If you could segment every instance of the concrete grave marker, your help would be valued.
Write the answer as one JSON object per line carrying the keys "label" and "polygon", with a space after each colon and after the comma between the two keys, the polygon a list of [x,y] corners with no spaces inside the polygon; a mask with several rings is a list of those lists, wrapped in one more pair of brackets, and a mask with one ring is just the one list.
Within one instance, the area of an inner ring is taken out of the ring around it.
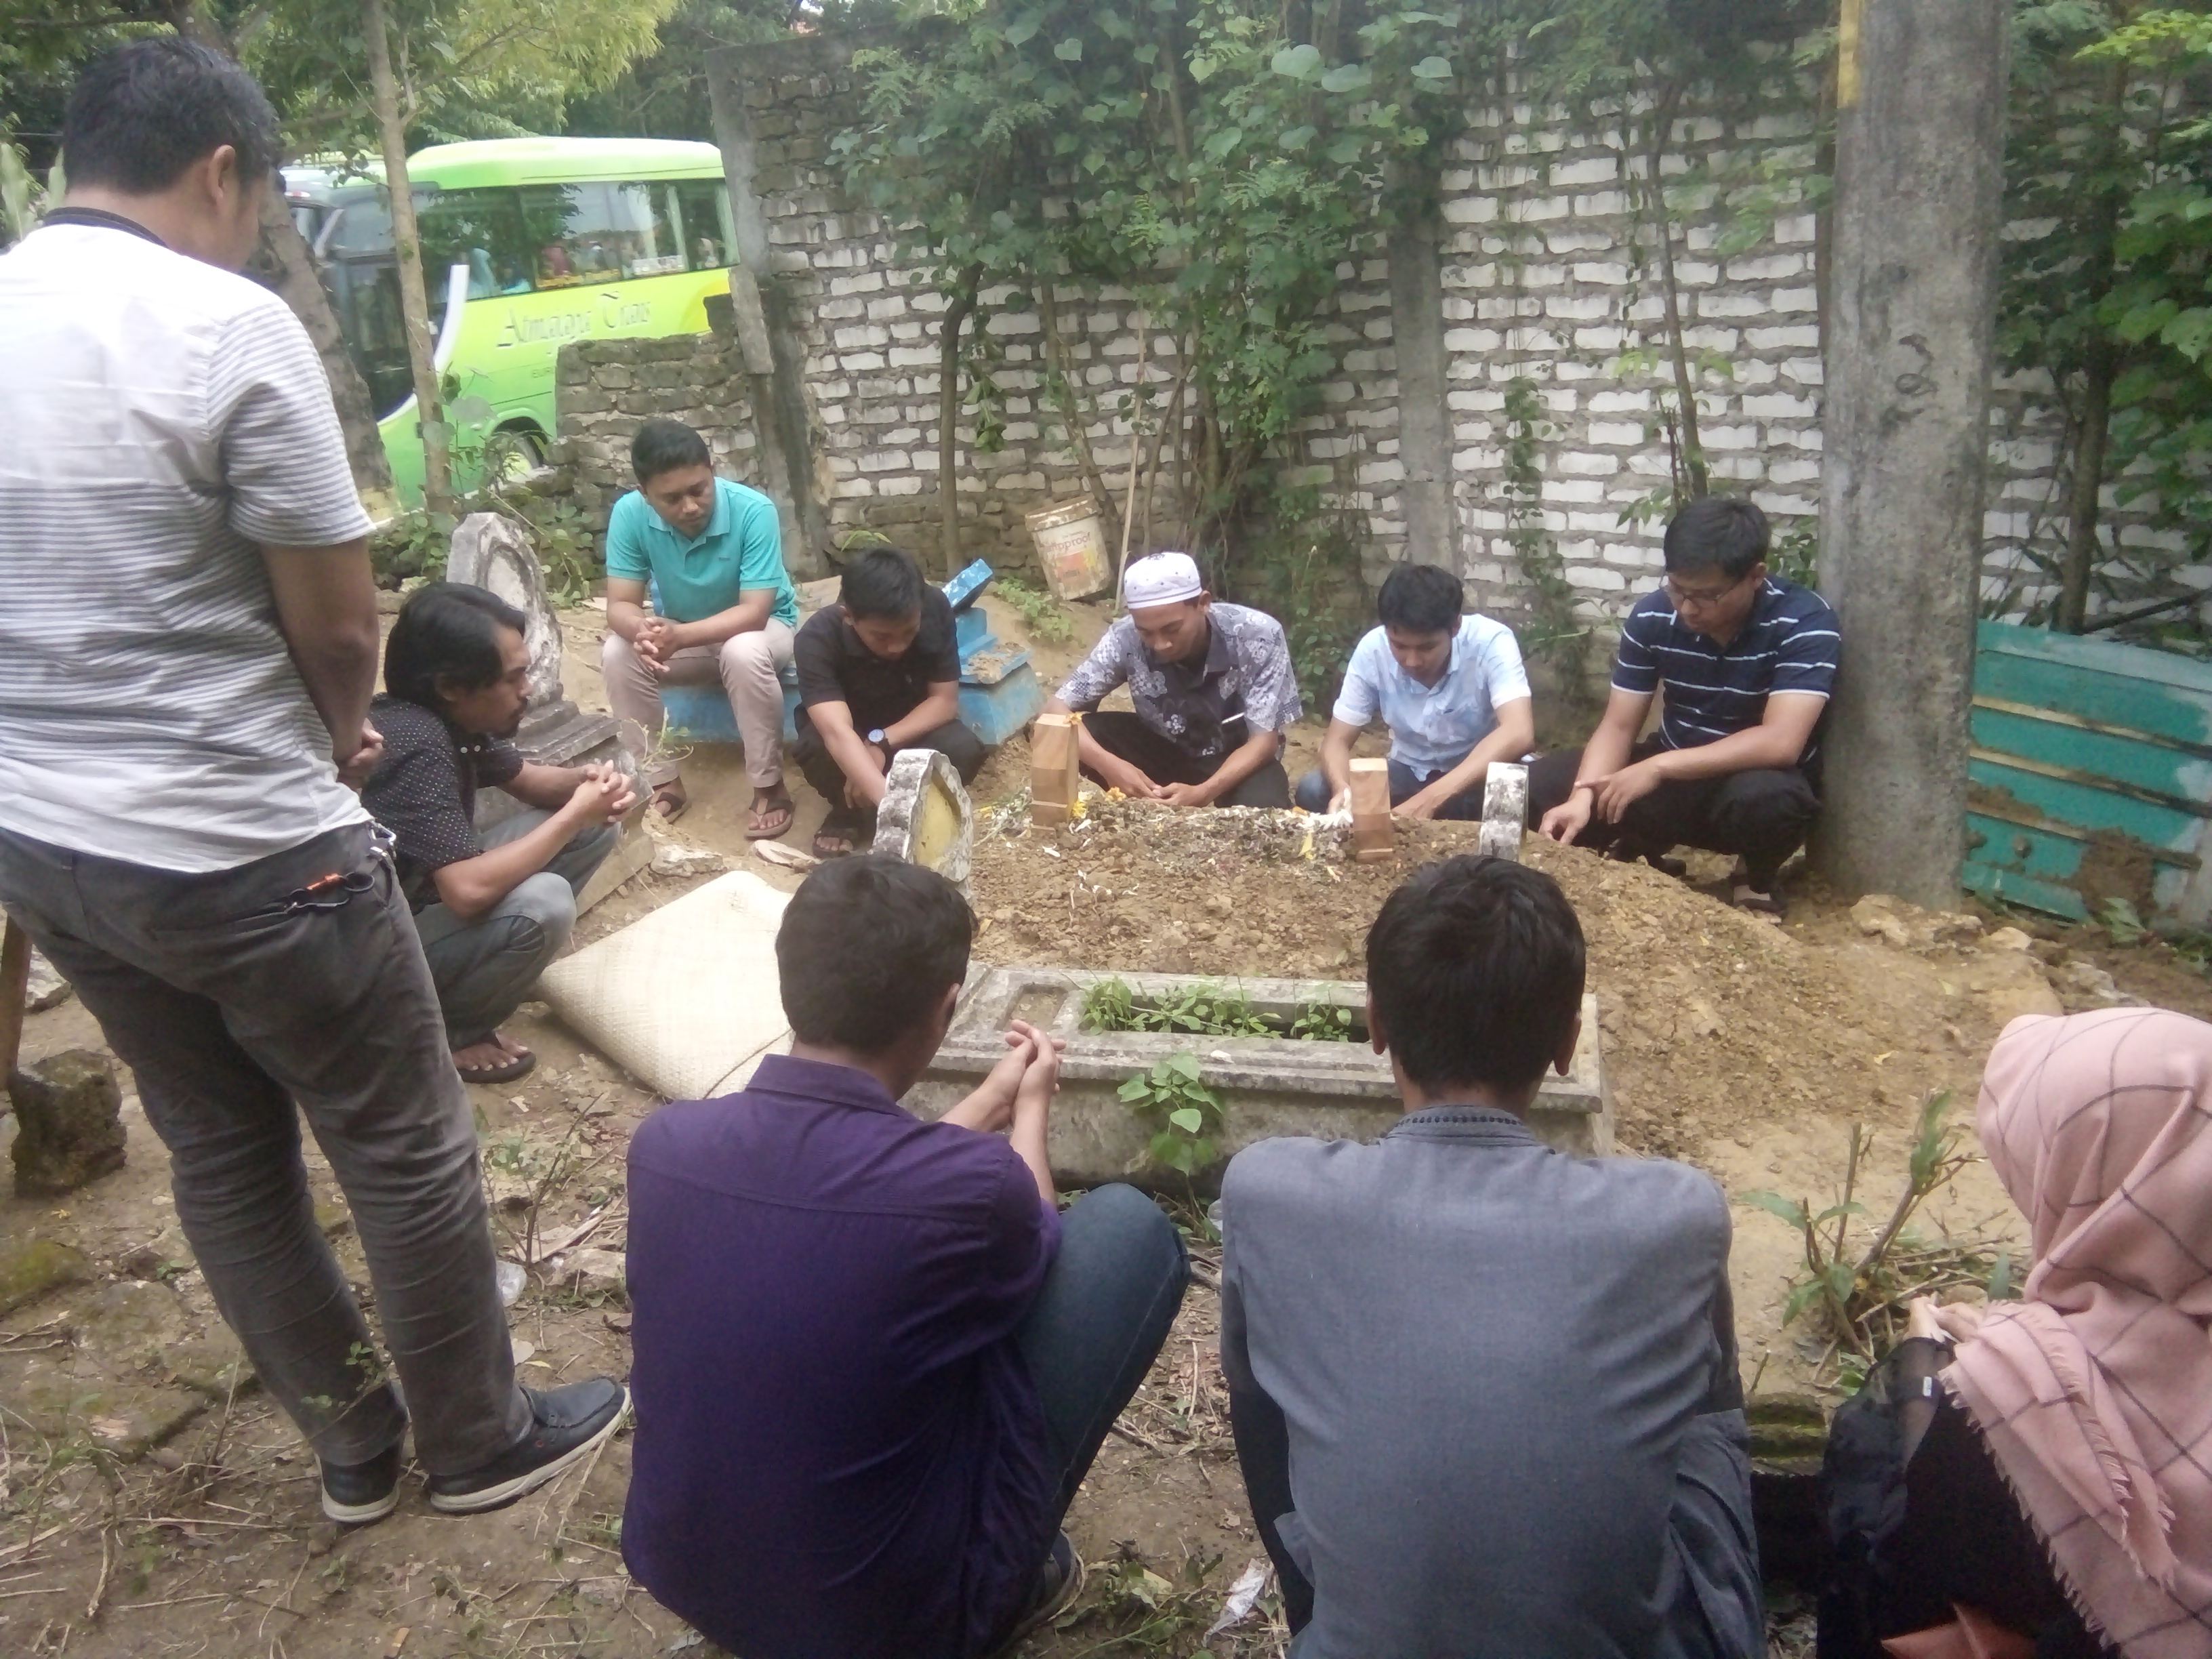
{"label": "concrete grave marker", "polygon": [[972,863],[974,816],[972,804],[951,763],[939,750],[914,748],[895,757],[886,780],[886,792],[878,809],[877,832],[871,850],[936,871],[967,893]]}
{"label": "concrete grave marker", "polygon": [[1044,714],[1037,716],[1031,727],[1031,824],[1054,828],[1070,822],[1079,789],[1079,715]]}
{"label": "concrete grave marker", "polygon": [[1350,763],[1350,802],[1356,858],[1360,864],[1388,861],[1395,856],[1387,759],[1355,759]]}
{"label": "concrete grave marker", "polygon": [[1527,809],[1528,769],[1523,764],[1499,762],[1490,764],[1486,775],[1482,824],[1479,838],[1479,853],[1519,861]]}
{"label": "concrete grave marker", "polygon": [[522,611],[526,620],[525,640],[530,654],[529,694],[533,710],[563,702],[561,634],[556,616],[548,597],[542,569],[526,532],[513,520],[498,514],[479,513],[466,516],[453,532],[447,568],[448,580],[484,588]]}
{"label": "concrete grave marker", "polygon": [[[623,746],[611,715],[584,712],[566,697],[562,678],[562,641],[558,619],[547,592],[544,574],[526,531],[511,519],[497,514],[478,513],[466,516],[453,532],[447,568],[447,580],[484,588],[517,607],[526,617],[525,641],[530,654],[530,706],[514,740],[526,759],[547,766],[572,767],[596,762],[617,765],[637,787],[640,775],[636,761]],[[501,790],[485,789],[477,793],[477,826],[487,830],[522,808]],[[644,866],[653,854],[636,831],[626,830],[623,845],[607,861],[625,878]],[[611,884],[594,882],[600,892],[586,890],[594,902]]]}

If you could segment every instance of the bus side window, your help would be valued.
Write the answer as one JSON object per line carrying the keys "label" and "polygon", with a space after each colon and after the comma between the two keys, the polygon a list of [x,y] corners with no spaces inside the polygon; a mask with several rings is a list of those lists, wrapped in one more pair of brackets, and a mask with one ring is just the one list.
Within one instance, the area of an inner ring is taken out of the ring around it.
{"label": "bus side window", "polygon": [[525,185],[520,192],[526,246],[531,250],[539,289],[568,287],[593,280],[605,261],[605,187],[594,185]]}
{"label": "bus side window", "polygon": [[607,186],[616,234],[621,251],[621,275],[637,278],[679,272],[686,267],[665,188],[640,184],[620,184]]}
{"label": "bus side window", "polygon": [[672,186],[681,218],[690,268],[694,270],[721,269],[732,263],[731,216],[726,190],[720,180],[685,180]]}
{"label": "bus side window", "polygon": [[421,232],[426,280],[434,307],[442,304],[446,290],[445,273],[458,264],[469,270],[467,297],[476,300],[528,290],[529,246],[524,232],[521,208],[515,191],[505,189],[472,189],[441,191],[422,204]]}

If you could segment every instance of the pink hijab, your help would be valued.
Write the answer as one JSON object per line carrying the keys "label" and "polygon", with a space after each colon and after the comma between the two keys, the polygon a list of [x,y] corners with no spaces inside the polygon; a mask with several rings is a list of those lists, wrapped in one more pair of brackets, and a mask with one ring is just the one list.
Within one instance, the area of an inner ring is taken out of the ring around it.
{"label": "pink hijab", "polygon": [[2013,1020],[1991,1051],[1980,1098],[1978,1127],[1990,1162],[2031,1225],[2033,1262],[2021,1303],[1994,1305],[1942,1377],[1972,1415],[2052,1559],[2063,1585],[2093,1627],[2129,1659],[2204,1659],[2212,1655],[2212,1026],[2166,1010],[2118,1008],[2063,1018],[2033,1016]]}

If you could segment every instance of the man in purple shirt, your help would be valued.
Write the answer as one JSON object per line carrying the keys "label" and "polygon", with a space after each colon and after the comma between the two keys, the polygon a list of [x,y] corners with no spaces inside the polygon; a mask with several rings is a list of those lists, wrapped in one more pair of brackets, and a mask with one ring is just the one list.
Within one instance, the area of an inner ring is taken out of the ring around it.
{"label": "man in purple shirt", "polygon": [[1080,1586],[1083,1567],[1059,1523],[1106,1434],[1163,1345],[1184,1291],[1188,1266],[1177,1233],[1152,1200],[1126,1185],[1101,1188],[1060,1214],[1045,1146],[1060,1045],[1021,1021],[1007,1034],[1008,1054],[978,1091],[933,1123],[899,1105],[945,1038],[966,971],[974,918],[942,877],[895,860],[864,854],[811,875],[787,908],[777,945],[782,1001],[795,1038],[791,1055],[765,1058],[747,1091],[715,1101],[672,1103],[641,1127],[630,1147],[628,1278],[634,1310],[635,1446],[622,1540],[629,1571],[665,1605],[744,1659],[972,1659],[1004,1650],[1066,1607]]}

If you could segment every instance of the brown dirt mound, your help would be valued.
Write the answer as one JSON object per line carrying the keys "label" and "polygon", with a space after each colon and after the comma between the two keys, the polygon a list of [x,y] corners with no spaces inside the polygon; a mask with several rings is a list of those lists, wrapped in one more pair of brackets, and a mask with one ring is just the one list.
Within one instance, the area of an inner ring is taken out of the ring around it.
{"label": "brown dirt mound", "polygon": [[[1747,915],[1647,866],[1617,864],[1530,837],[1524,857],[1559,880],[1584,925],[1625,1148],[1691,1157],[1712,1137],[1753,1134],[1760,1126],[1812,1112],[1868,1121],[1902,1120],[1925,1087],[1970,1088],[1979,1056],[2001,1024],[1964,959],[1989,954],[1942,945],[1918,954],[1832,936],[1817,942]],[[1397,863],[1362,866],[1285,815],[1182,811],[1139,803],[1097,803],[1085,823],[1048,834],[1015,825],[980,838],[973,885],[984,927],[977,954],[987,961],[1218,975],[1361,978],[1365,932],[1387,895],[1419,863],[1474,849],[1476,825],[1401,822]]]}

